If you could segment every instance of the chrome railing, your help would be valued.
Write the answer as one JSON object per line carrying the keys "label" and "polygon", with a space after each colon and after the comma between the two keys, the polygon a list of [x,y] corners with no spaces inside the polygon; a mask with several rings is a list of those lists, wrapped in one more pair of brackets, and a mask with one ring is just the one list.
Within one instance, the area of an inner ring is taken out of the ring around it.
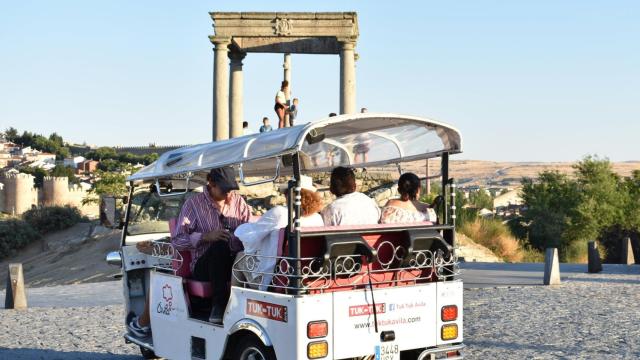
{"label": "chrome railing", "polygon": [[[419,282],[441,281],[455,277],[460,274],[457,252],[442,251],[418,250],[409,253],[405,247],[396,245],[386,241],[377,246],[377,255],[371,263],[364,262],[362,255],[343,255],[327,260],[320,258],[298,258],[244,254],[235,261],[233,268],[234,283],[256,289],[265,289],[269,287],[287,290],[321,290],[332,288],[350,287],[354,288],[377,284],[400,285],[415,284]],[[300,265],[300,275],[296,276],[293,271],[295,263]],[[300,287],[296,287],[295,283],[301,283]]]}

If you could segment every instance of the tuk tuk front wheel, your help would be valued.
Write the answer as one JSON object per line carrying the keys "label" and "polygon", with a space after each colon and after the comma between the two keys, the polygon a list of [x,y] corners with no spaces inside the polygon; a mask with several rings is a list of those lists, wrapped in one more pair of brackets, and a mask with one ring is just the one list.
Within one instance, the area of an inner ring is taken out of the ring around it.
{"label": "tuk tuk front wheel", "polygon": [[232,360],[276,360],[276,357],[272,347],[266,347],[257,337],[248,335],[242,337],[238,342],[233,354]]}
{"label": "tuk tuk front wheel", "polygon": [[154,352],[142,346],[140,346],[140,350],[141,354],[144,359],[158,359],[158,358]]}

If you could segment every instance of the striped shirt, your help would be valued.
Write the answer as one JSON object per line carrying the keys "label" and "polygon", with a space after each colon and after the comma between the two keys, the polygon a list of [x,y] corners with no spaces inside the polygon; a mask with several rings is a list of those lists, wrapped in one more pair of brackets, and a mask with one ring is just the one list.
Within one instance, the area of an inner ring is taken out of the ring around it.
{"label": "striped shirt", "polygon": [[[206,189],[201,193],[193,196],[186,200],[179,215],[177,225],[177,234],[172,240],[172,244],[179,250],[189,250],[191,253],[191,259],[190,268],[192,272],[197,261],[208,249],[211,243],[202,241],[202,236],[209,232],[226,228],[233,233],[238,226],[249,221],[251,214],[251,208],[239,194],[232,192],[229,200],[225,205],[223,209],[223,213],[216,207]],[[243,246],[240,240],[234,236],[229,242],[232,255],[243,250]]]}

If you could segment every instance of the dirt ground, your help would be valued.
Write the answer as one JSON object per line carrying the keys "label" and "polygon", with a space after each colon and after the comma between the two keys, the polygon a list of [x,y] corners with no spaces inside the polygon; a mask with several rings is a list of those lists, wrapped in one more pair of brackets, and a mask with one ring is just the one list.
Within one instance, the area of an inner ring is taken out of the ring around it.
{"label": "dirt ground", "polygon": [[40,240],[19,251],[17,255],[4,259],[0,261],[0,289],[4,289],[9,263],[22,263],[27,287],[34,287],[86,283],[113,280],[115,275],[120,272],[119,268],[106,264],[105,257],[108,252],[119,250],[120,232],[99,227],[94,223],[80,223],[68,229],[46,235]]}

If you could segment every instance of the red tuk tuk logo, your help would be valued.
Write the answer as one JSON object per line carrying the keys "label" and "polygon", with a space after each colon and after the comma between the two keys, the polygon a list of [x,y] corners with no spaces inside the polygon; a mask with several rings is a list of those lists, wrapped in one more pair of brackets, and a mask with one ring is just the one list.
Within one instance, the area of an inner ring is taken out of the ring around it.
{"label": "red tuk tuk logo", "polygon": [[167,315],[171,315],[171,311],[174,310],[172,302],[173,297],[172,290],[171,286],[169,284],[165,284],[162,288],[162,293],[163,301],[158,302],[157,309],[157,313]]}
{"label": "red tuk tuk logo", "polygon": [[171,301],[173,297],[172,294],[172,289],[170,285],[169,284],[165,284],[163,287],[163,297],[166,302]]}
{"label": "red tuk tuk logo", "polygon": [[[360,316],[373,315],[373,305],[366,304],[368,305],[349,306],[349,317]],[[381,314],[386,312],[386,303],[376,304],[375,308],[377,314]]]}
{"label": "red tuk tuk logo", "polygon": [[248,299],[247,300],[247,304],[246,311],[247,315],[251,315],[268,319],[277,321],[286,322],[288,321],[288,308],[282,305],[269,303]]}

